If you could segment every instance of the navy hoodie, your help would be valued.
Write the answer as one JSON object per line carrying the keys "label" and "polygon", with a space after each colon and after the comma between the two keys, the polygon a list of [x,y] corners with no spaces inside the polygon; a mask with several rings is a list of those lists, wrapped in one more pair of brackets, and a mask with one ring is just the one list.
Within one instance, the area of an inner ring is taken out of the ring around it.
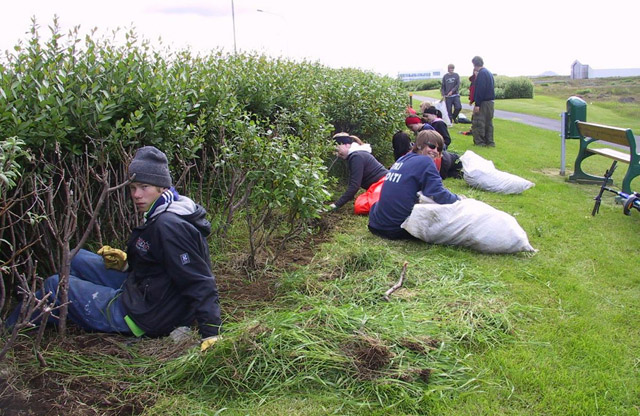
{"label": "navy hoodie", "polygon": [[211,270],[209,252],[206,238],[210,233],[210,223],[205,219],[206,211],[184,195],[178,199],[160,206],[152,213],[143,226],[135,228],[132,232],[127,247],[129,275],[124,285],[122,294],[123,304],[128,316],[149,336],[165,336],[178,326],[188,326],[196,320],[202,338],[217,335],[221,324],[218,290],[214,276]]}
{"label": "navy hoodie", "polygon": [[412,152],[405,155],[396,161],[389,171],[382,187],[379,201],[373,205],[369,214],[369,227],[383,231],[400,231],[401,225],[410,214],[418,198],[417,194],[420,190],[423,195],[432,199],[438,204],[450,204],[455,202],[460,198],[444,187],[441,177],[431,157],[417,154]]}

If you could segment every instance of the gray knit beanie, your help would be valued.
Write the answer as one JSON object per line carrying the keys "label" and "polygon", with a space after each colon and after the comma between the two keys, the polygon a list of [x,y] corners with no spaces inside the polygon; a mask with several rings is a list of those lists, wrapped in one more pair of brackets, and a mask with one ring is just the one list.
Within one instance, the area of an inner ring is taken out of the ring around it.
{"label": "gray knit beanie", "polygon": [[168,166],[168,161],[166,155],[158,149],[152,146],[145,146],[137,150],[134,158],[130,164],[128,169],[128,173],[130,177],[135,174],[134,181],[146,184],[167,188],[171,187],[172,181]]}

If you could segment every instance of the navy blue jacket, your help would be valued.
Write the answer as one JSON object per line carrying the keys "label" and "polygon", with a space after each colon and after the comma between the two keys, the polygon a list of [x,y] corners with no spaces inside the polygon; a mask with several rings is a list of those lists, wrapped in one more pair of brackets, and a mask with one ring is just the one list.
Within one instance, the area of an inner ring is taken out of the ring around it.
{"label": "navy blue jacket", "polygon": [[165,210],[150,218],[144,225],[133,230],[127,246],[128,261],[130,272],[123,288],[122,299],[127,315],[149,336],[163,336],[180,326],[190,326],[196,319],[200,333],[204,338],[218,334],[221,323],[217,285],[210,266],[209,252],[206,237],[210,232],[210,224],[205,217],[205,210],[198,204],[195,210],[187,215],[181,215]]}
{"label": "navy blue jacket", "polygon": [[495,96],[494,80],[493,76],[489,70],[485,68],[482,68],[477,75],[474,85],[475,85],[474,98],[476,106],[480,106],[482,102],[494,100]]}
{"label": "navy blue jacket", "polygon": [[456,202],[459,198],[444,187],[441,177],[431,157],[411,152],[398,159],[390,169],[382,188],[379,201],[373,205],[369,214],[369,227],[383,231],[399,231],[404,220],[410,215],[414,205],[418,200],[417,192],[421,191],[423,195],[429,197],[439,204],[448,204]]}

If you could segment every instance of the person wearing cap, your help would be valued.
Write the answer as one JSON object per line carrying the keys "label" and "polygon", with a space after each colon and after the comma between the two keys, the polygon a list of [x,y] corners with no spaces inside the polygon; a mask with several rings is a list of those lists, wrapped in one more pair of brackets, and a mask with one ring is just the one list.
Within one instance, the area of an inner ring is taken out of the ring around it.
{"label": "person wearing cap", "polygon": [[414,205],[418,200],[418,192],[440,204],[451,204],[462,198],[443,187],[443,183],[434,161],[428,154],[428,150],[433,150],[436,146],[431,143],[430,139],[439,135],[435,130],[421,131],[417,136],[411,152],[403,156],[395,162],[388,172],[378,201],[370,208],[368,229],[374,234],[387,239],[414,239],[401,225],[410,215]]}
{"label": "person wearing cap", "polygon": [[448,114],[448,116],[452,123],[457,122],[457,118],[462,108],[459,91],[461,83],[460,82],[460,78],[458,74],[454,72],[455,68],[454,64],[448,64],[448,72],[443,76],[441,86],[441,92],[442,96],[445,101],[446,110]]}
{"label": "person wearing cap", "polygon": [[[139,149],[128,167],[131,198],[137,212],[143,215],[143,224],[133,230],[128,240],[126,251],[104,246],[96,254],[82,249],[72,260],[69,281],[68,318],[85,330],[140,336],[144,335],[155,337],[168,335],[177,327],[190,326],[195,320],[203,340],[201,346],[204,351],[217,340],[221,324],[221,314],[216,282],[211,269],[208,245],[206,239],[211,229],[204,208],[187,197],[179,194],[173,186],[166,155],[156,147],[146,146]],[[53,275],[44,281],[44,290],[59,304],[56,298],[59,276]],[[7,321],[9,326],[15,323],[20,312],[20,304]],[[42,298],[42,292],[38,292],[35,297]],[[55,317],[51,317],[48,322],[55,322]]]}
{"label": "person wearing cap", "polygon": [[388,171],[371,153],[371,145],[362,142],[357,136],[351,135],[345,132],[341,132],[334,135],[333,138],[336,143],[336,155],[347,162],[349,170],[349,179],[347,188],[337,201],[336,201],[329,206],[334,210],[341,207],[353,199],[360,188],[367,190],[379,181],[383,180]]}
{"label": "person wearing cap", "polygon": [[449,134],[447,124],[441,119],[442,115],[439,110],[434,107],[428,107],[425,111],[423,115],[424,119],[442,136],[445,145],[444,148],[445,150],[451,143],[451,138]]}
{"label": "person wearing cap", "polygon": [[422,120],[419,116],[415,115],[411,115],[405,118],[405,122],[406,126],[413,132],[416,134],[423,130],[434,130],[432,126]]}

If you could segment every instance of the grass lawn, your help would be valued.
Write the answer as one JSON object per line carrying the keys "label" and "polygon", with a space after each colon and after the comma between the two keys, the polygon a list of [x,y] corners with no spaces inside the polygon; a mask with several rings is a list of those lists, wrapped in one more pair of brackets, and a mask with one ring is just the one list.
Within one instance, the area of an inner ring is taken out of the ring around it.
{"label": "grass lawn", "polygon": [[[203,355],[194,348],[181,355],[148,356],[149,346],[159,340],[143,340],[125,348],[126,353],[90,357],[51,347],[42,351],[50,369],[20,368],[21,373],[48,373],[69,378],[66,383],[95,383],[103,389],[112,381],[116,397],[152,397],[141,412],[148,415],[314,415],[337,414],[385,415],[638,415],[640,411],[640,286],[638,246],[640,212],[627,217],[607,194],[597,217],[590,216],[598,186],[570,183],[559,175],[560,143],[557,133],[502,120],[495,120],[496,148],[474,148],[470,137],[453,133],[451,150],[461,154],[469,149],[494,162],[497,168],[529,179],[537,185],[520,195],[503,195],[470,189],[462,179],[446,179],[445,184],[450,190],[485,202],[514,216],[539,252],[534,254],[488,255],[460,248],[430,245],[420,242],[393,242],[380,239],[367,232],[367,218],[354,216],[349,205],[327,217],[339,223],[327,240],[317,243],[311,260],[278,275],[275,298],[241,313],[222,298],[227,330],[222,340]],[[406,283],[385,302],[381,297],[397,280],[406,261]],[[610,164],[608,159],[593,157],[588,168],[602,174]],[[568,161],[576,155],[578,142],[568,142]],[[626,165],[621,165],[613,179],[619,184]]]}
{"label": "grass lawn", "polygon": [[[302,338],[296,348],[329,364],[341,360],[332,354],[345,349],[350,335],[366,333],[394,353],[388,368],[407,368],[426,365],[433,369],[430,380],[399,383],[389,372],[380,380],[364,378],[355,383],[323,369],[309,370],[303,387],[294,388],[295,394],[275,393],[258,406],[245,402],[247,395],[229,402],[229,414],[328,414],[336,414],[529,415],[605,414],[636,415],[640,412],[640,317],[636,302],[640,297],[636,238],[640,229],[640,212],[627,217],[609,197],[596,217],[591,216],[592,200],[599,186],[569,183],[559,175],[559,143],[558,134],[497,119],[496,124],[496,148],[472,149],[495,163],[498,168],[532,180],[537,185],[521,195],[502,195],[470,190],[461,179],[444,182],[454,191],[483,201],[514,216],[528,233],[532,245],[540,251],[534,255],[487,255],[452,247],[431,246],[420,242],[388,242],[370,235],[366,228],[367,218],[353,216],[343,208],[344,220],[334,238],[320,248],[313,263],[290,276],[283,286],[285,311],[302,310],[305,318],[293,318],[286,312],[268,325],[292,319]],[[404,261],[408,262],[408,282],[388,303],[380,301],[380,296],[396,279]],[[439,340],[425,357],[403,347],[405,340]],[[472,147],[470,137],[454,136],[452,150],[462,153]],[[603,173],[610,163],[605,159],[592,161],[594,171]],[[568,153],[574,156],[578,147],[570,141]],[[277,338],[281,329],[274,327],[272,337]],[[256,322],[267,324],[264,318],[256,317]]]}
{"label": "grass lawn", "polygon": [[[640,230],[640,212],[624,217],[621,207],[608,197],[597,216],[590,216],[597,185],[576,185],[559,176],[559,140],[556,133],[497,119],[496,124],[496,148],[472,149],[495,163],[498,168],[534,181],[537,185],[521,195],[500,195],[469,189],[462,179],[444,182],[454,191],[484,201],[513,215],[528,234],[537,254],[487,255],[453,247],[432,246],[419,242],[388,242],[371,235],[366,228],[367,218],[353,216],[347,206],[341,212],[341,224],[330,240],[319,247],[313,262],[286,276],[280,285],[280,297],[272,306],[233,324],[226,341],[205,357],[195,356],[181,362],[181,376],[174,376],[164,393],[177,389],[190,397],[174,403],[175,392],[148,413],[161,415],[166,409],[162,405],[210,414],[320,414],[541,415],[596,414],[637,415],[640,410],[640,315],[637,304],[640,297],[637,235]],[[407,283],[386,302],[379,298],[396,281],[404,261],[408,262]],[[452,150],[460,153],[472,148],[470,137],[454,135]],[[593,170],[603,173],[610,163],[606,160],[593,160]],[[365,360],[382,359],[382,367],[368,368]],[[575,155],[577,143],[569,142],[569,155]],[[369,355],[359,355],[365,343]]]}

